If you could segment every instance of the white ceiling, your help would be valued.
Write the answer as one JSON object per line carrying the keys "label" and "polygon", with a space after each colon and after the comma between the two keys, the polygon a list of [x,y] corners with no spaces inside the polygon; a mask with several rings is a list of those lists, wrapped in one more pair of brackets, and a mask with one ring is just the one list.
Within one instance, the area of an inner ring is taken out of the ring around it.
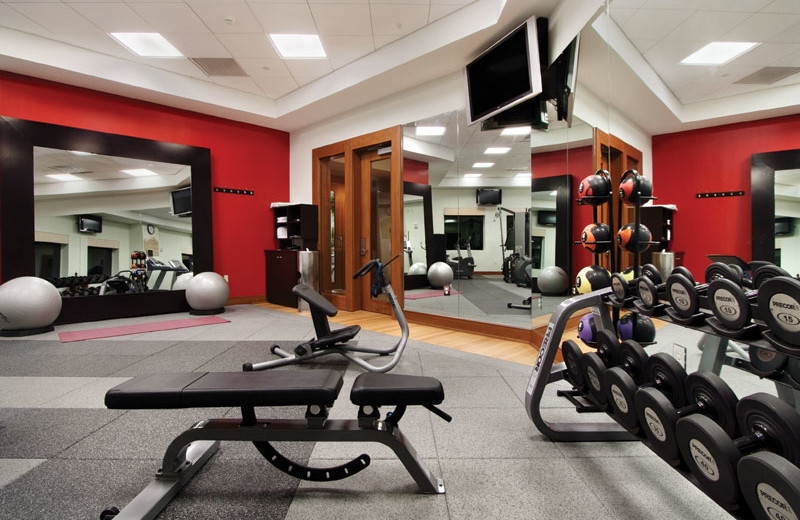
{"label": "white ceiling", "polygon": [[[460,70],[470,59],[529,15],[552,16],[560,0],[139,0],[27,1],[0,0],[0,69],[41,77],[275,128],[292,131],[389,95]],[[609,28],[582,39],[580,85],[609,102],[650,134],[794,112],[800,96],[800,73],[770,85],[745,85],[735,83],[765,66],[800,67],[800,0],[613,0]],[[111,31],[159,31],[189,58],[233,58],[247,74],[242,77],[208,76],[189,59],[149,59],[136,57],[107,35]],[[762,42],[756,49],[722,67],[687,67],[677,62],[712,39],[736,39]],[[319,34],[329,57],[321,60],[280,60],[266,36],[268,32],[313,32]]]}

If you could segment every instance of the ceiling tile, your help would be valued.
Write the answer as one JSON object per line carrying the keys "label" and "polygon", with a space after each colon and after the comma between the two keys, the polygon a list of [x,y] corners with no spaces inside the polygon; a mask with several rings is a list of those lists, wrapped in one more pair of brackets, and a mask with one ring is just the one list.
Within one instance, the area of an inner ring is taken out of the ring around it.
{"label": "ceiling tile", "polygon": [[686,104],[698,102],[712,97],[719,88],[713,85],[692,83],[673,91],[673,93],[682,103]]}
{"label": "ceiling tile", "polygon": [[208,34],[174,33],[163,33],[164,37],[177,48],[184,56],[191,57],[220,58],[231,57],[231,53],[226,49],[214,35]]}
{"label": "ceiling tile", "polygon": [[[800,23],[796,22],[789,27],[781,31],[777,32],[766,41],[776,43],[800,43]],[[784,16],[794,16],[796,15],[789,14]]]}
{"label": "ceiling tile", "polygon": [[800,22],[800,14],[755,13],[748,18],[743,23],[727,32],[724,36],[727,41],[743,41],[766,42],[771,41],[774,36]]}
{"label": "ceiling tile", "polygon": [[39,33],[44,28],[22,14],[11,7],[6,5],[0,4],[0,26],[22,31],[32,33]]}
{"label": "ceiling tile", "polygon": [[252,9],[252,7],[261,4],[308,4],[307,0],[247,0]]}
{"label": "ceiling tile", "polygon": [[373,38],[374,46],[376,50],[385,46],[401,38],[401,35],[396,35],[392,36],[388,36],[378,37],[377,36]]}
{"label": "ceiling tile", "polygon": [[460,9],[463,5],[453,4],[431,4],[429,12],[428,24],[432,22],[450,14]]}
{"label": "ceiling tile", "polygon": [[307,1],[312,8],[312,11],[315,4],[336,4],[340,5],[347,4],[369,4],[369,0],[311,0]]}
{"label": "ceiling tile", "polygon": [[610,10],[611,17],[618,26],[622,26],[636,13],[637,9],[618,8],[614,7],[616,8]]}
{"label": "ceiling tile", "polygon": [[643,6],[647,3],[647,0],[615,0],[611,3],[609,11],[613,11],[619,8],[628,8],[637,9]]}
{"label": "ceiling tile", "polygon": [[[663,9],[670,10],[686,10],[693,11],[697,9],[696,4],[698,0],[647,0],[641,7],[652,10],[659,10]],[[612,12],[617,6],[617,1],[612,1],[611,6]]]}
{"label": "ceiling tile", "polygon": [[428,6],[422,5],[375,4],[371,5],[373,34],[375,37],[397,35],[403,36],[415,31],[426,25],[428,17]]}
{"label": "ceiling tile", "polygon": [[638,11],[624,24],[623,29],[629,39],[660,39],[671,32],[690,16],[689,12],[677,10],[652,10],[643,8]]}
{"label": "ceiling tile", "polygon": [[310,10],[307,4],[250,4],[252,10],[267,33],[300,34],[316,34],[317,30]]}
{"label": "ceiling tile", "polygon": [[263,92],[259,85],[252,79],[248,77],[215,77],[211,80],[216,84],[221,85],[252,94],[263,95]]}
{"label": "ceiling tile", "polygon": [[142,18],[132,9],[127,4],[111,3],[86,3],[72,2],[67,4],[86,18],[97,27],[106,32],[144,32],[153,31],[153,27]]}
{"label": "ceiling tile", "polygon": [[739,57],[734,61],[740,65],[767,66],[783,66],[787,57],[793,54],[800,54],[800,44],[783,44],[763,43]]}
{"label": "ceiling tile", "polygon": [[430,0],[369,0],[369,3],[374,6],[374,5],[389,4],[400,4],[400,3],[408,5],[408,4],[423,5],[427,7],[430,3]]}
{"label": "ceiling tile", "polygon": [[[254,16],[248,5],[243,0],[227,0],[223,2],[215,0],[186,0],[186,2],[203,21],[213,33],[264,33],[263,29]],[[225,18],[232,19],[231,23],[226,23]]]}
{"label": "ceiling tile", "polygon": [[272,99],[276,99],[289,93],[297,89],[298,86],[294,79],[290,76],[285,77],[263,78],[253,78],[254,80],[268,97]]}
{"label": "ceiling tile", "polygon": [[218,34],[217,37],[234,58],[261,58],[278,59],[279,57],[269,40],[267,35],[263,33],[257,34]]}
{"label": "ceiling tile", "polygon": [[142,3],[138,2],[128,4],[133,9],[157,31],[163,33],[210,33],[209,29],[190,7],[184,3],[168,3],[158,2]]}
{"label": "ceiling tile", "polygon": [[701,12],[695,12],[668,34],[664,38],[665,41],[698,41],[702,42],[719,41],[722,35],[741,24],[749,15],[749,13],[702,12]]}
{"label": "ceiling tile", "polygon": [[800,13],[800,3],[796,0],[774,0],[762,9],[763,12],[782,13]]}
{"label": "ceiling tile", "polygon": [[642,39],[638,39],[632,41],[632,42],[639,52],[643,55],[653,47],[659,40]]}
{"label": "ceiling tile", "polygon": [[98,28],[77,12],[65,4],[61,3],[9,3],[8,5],[32,20],[39,25],[55,34],[64,34],[79,33],[83,31],[93,32],[98,30]]}
{"label": "ceiling tile", "polygon": [[310,4],[311,10],[320,36],[372,36],[372,29],[370,17],[370,6],[366,4],[340,4],[336,5],[330,4]]}
{"label": "ceiling tile", "polygon": [[349,37],[345,36],[323,36],[321,39],[324,48],[333,68],[337,69],[362,57],[374,51],[373,40],[370,36]]}
{"label": "ceiling tile", "polygon": [[305,59],[303,60],[286,60],[285,64],[299,85],[304,85],[330,73],[333,70],[328,59]]}
{"label": "ceiling tile", "polygon": [[154,58],[134,57],[132,61],[148,65],[154,68],[168,71],[186,76],[207,80],[208,78],[201,70],[187,59],[183,58]]}
{"label": "ceiling tile", "polygon": [[237,59],[237,61],[242,68],[250,77],[257,78],[266,78],[287,77],[291,78],[291,74],[286,66],[284,60],[278,59]]}
{"label": "ceiling tile", "polygon": [[687,56],[701,48],[703,44],[695,42],[670,42],[660,41],[651,47],[644,55],[645,59],[658,71],[662,68],[667,67],[676,67],[700,69],[704,67],[695,66],[681,65],[680,62]]}

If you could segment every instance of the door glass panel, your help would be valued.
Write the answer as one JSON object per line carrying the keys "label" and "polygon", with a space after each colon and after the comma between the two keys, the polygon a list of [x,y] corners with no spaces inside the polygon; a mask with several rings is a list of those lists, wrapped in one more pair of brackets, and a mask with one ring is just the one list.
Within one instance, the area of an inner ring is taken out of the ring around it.
{"label": "door glass panel", "polygon": [[344,154],[320,159],[320,178],[322,193],[329,195],[320,198],[320,213],[322,230],[329,230],[322,236],[326,237],[320,245],[321,254],[322,262],[321,291],[329,293],[345,293],[345,245],[344,241],[346,206],[346,199],[344,165]]}
{"label": "door glass panel", "polygon": [[[391,240],[391,161],[389,156],[385,156],[370,162],[370,241],[371,247],[370,258],[380,258],[384,264],[392,259]],[[387,280],[391,280],[391,265],[385,268],[384,275]],[[383,293],[380,299],[385,299]]]}

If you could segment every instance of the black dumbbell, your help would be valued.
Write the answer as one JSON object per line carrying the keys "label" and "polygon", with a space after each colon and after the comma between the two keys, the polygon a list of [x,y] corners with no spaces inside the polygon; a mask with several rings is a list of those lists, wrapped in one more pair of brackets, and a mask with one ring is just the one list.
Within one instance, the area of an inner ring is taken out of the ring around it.
{"label": "black dumbbell", "polygon": [[711,283],[716,280],[723,279],[731,280],[737,284],[741,284],[741,274],[733,266],[719,262],[714,262],[707,267],[705,273],[706,284],[696,284],[692,278],[685,271],[672,273],[668,278],[665,289],[665,295],[670,303],[672,312],[681,318],[691,318],[699,314],[701,308],[706,306],[704,299],[709,290]]}
{"label": "black dumbbell", "polygon": [[788,360],[788,356],[774,350],[751,345],[748,350],[751,371],[759,376],[766,377],[772,376],[782,371],[787,364]]}
{"label": "black dumbbell", "polygon": [[759,452],[742,457],[738,464],[737,470],[740,490],[754,517],[758,520],[797,519],[800,511],[800,469],[784,458],[771,452]]}
{"label": "black dumbbell", "polygon": [[571,340],[565,340],[561,346],[562,355],[566,368],[566,376],[568,381],[572,384],[574,388],[582,392],[586,390],[586,383],[580,361],[580,359],[583,353],[577,344]]}
{"label": "black dumbbell", "polygon": [[608,403],[605,391],[604,393],[603,382],[605,373],[609,367],[615,366],[619,363],[620,355],[620,344],[615,334],[605,329],[597,330],[596,351],[582,354],[580,358],[580,363],[588,392],[600,405]]}
{"label": "black dumbbell", "polygon": [[644,388],[653,388],[664,394],[675,406],[682,406],[686,404],[685,383],[687,375],[683,367],[670,355],[660,352],[648,357],[643,376],[638,378],[621,367],[612,367],[604,375],[604,381],[611,408],[612,414],[617,421],[631,432],[638,433],[639,421],[635,406],[635,396],[638,390]]}
{"label": "black dumbbell", "polygon": [[763,281],[758,290],[757,303],[760,315],[769,330],[762,334],[779,350],[792,355],[800,355],[800,281],[794,278],[782,276],[776,276]]}
{"label": "black dumbbell", "polygon": [[800,464],[800,414],[791,406],[775,396],[764,393],[757,393],[740,400],[735,409],[742,437],[732,438],[715,422],[706,416],[696,415],[682,418],[677,422],[676,429],[680,450],[684,460],[695,477],[699,488],[720,504],[736,508],[741,502],[741,494],[737,477],[737,466],[743,455],[762,450],[770,451],[784,457],[795,465]]}
{"label": "black dumbbell", "polygon": [[731,437],[738,435],[736,413],[737,397],[733,391],[718,375],[708,371],[698,371],[688,375],[686,379],[686,393],[688,404],[682,407],[676,407],[660,392],[652,388],[643,388],[636,392],[635,399],[636,413],[651,449],[663,459],[675,467],[680,464],[681,456],[675,431],[676,424],[679,419],[697,413],[710,417]]}
{"label": "black dumbbell", "polygon": [[643,277],[650,278],[655,284],[659,284],[663,281],[659,271],[653,264],[645,264],[641,269],[640,273],[634,274],[633,279],[629,281],[624,275],[629,274],[627,269],[622,273],[616,273],[612,274],[611,279],[612,294],[620,302],[625,300],[631,296],[632,290],[636,285],[638,278]]}

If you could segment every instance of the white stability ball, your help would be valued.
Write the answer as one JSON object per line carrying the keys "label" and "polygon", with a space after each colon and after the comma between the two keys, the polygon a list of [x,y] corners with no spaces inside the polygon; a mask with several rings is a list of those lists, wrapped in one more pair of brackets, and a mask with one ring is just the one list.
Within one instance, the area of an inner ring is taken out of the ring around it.
{"label": "white stability ball", "polygon": [[409,268],[408,273],[410,275],[425,275],[427,271],[426,264],[422,262],[412,264]]}
{"label": "white stability ball", "polygon": [[192,277],[186,288],[186,299],[192,309],[201,311],[212,310],[223,308],[228,299],[229,293],[229,286],[222,276],[214,272],[202,272]]}
{"label": "white stability ball", "polygon": [[454,277],[452,268],[446,262],[434,262],[428,270],[428,278],[429,284],[433,287],[442,287],[451,283]]}
{"label": "white stability ball", "polygon": [[40,328],[50,326],[58,316],[62,307],[62,299],[59,291],[52,283],[40,278],[27,276],[12,279],[0,285],[0,330],[23,330]]}
{"label": "white stability ball", "polygon": [[565,270],[556,266],[550,266],[542,269],[537,279],[537,283],[540,293],[544,295],[557,295],[564,294],[568,288],[570,280]]}
{"label": "white stability ball", "polygon": [[185,290],[190,282],[194,275],[191,271],[180,275],[176,278],[172,286],[172,290]]}

